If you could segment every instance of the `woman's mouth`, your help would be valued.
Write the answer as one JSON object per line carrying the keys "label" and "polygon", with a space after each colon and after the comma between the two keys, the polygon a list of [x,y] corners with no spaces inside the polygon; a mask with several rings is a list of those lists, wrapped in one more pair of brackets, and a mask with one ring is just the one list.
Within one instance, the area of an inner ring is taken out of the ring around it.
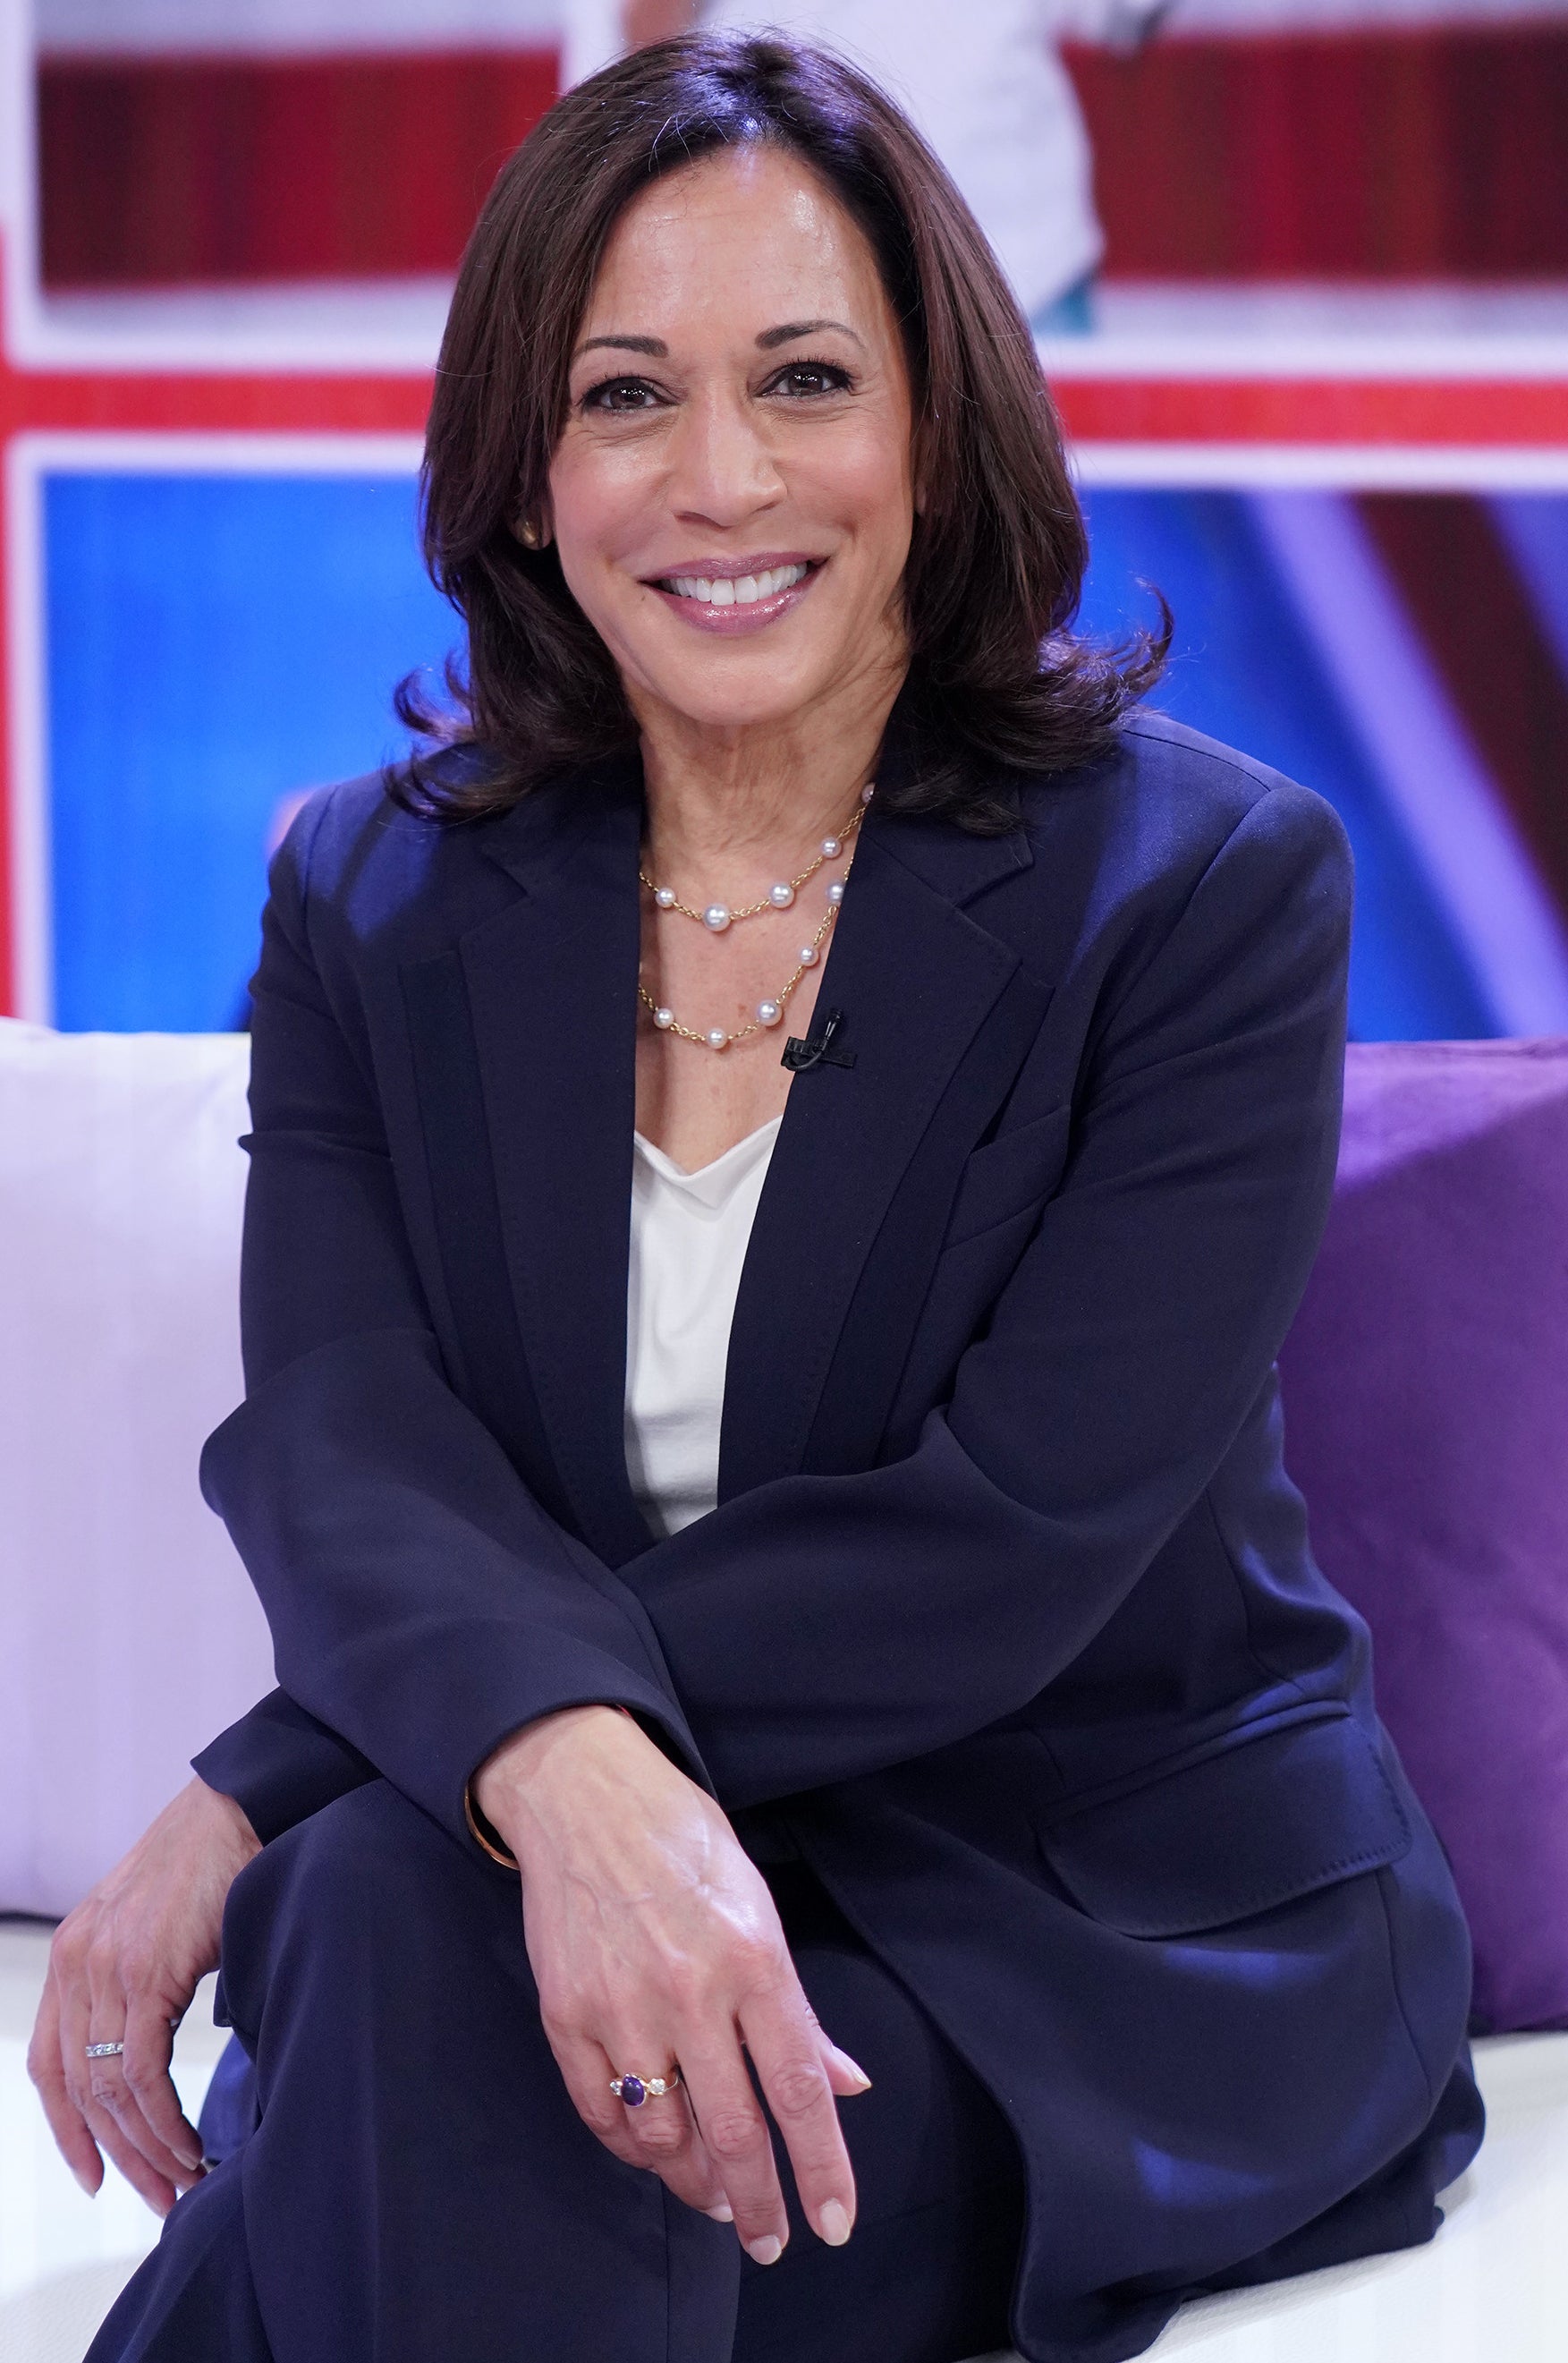
{"label": "woman's mouth", "polygon": [[711,573],[684,571],[651,580],[647,585],[676,616],[695,628],[730,638],[761,628],[790,610],[806,593],[825,561],[791,559],[758,565],[745,572]]}
{"label": "woman's mouth", "polygon": [[658,586],[679,596],[719,606],[751,605],[775,596],[804,579],[810,569],[803,561],[778,566],[737,578],[681,575],[665,579]]}

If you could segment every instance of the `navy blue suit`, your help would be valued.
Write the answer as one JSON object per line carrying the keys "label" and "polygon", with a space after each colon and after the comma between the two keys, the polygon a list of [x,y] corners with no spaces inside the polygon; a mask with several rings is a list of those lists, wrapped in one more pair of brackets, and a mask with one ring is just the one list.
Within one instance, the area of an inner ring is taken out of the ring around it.
{"label": "navy blue suit", "polygon": [[[309,2009],[308,1948],[281,1901],[302,1835],[359,1816],[337,1874],[396,1825],[515,1918],[515,1883],[479,1861],[462,1814],[466,1777],[520,1723],[577,1701],[626,1704],[721,1801],[760,1862],[793,1865],[1005,2119],[1028,2178],[1012,2333],[1032,2358],[1114,2357],[1140,2351],[1184,2293],[1425,2238],[1480,2129],[1463,2051],[1469,1949],[1443,1860],[1373,1712],[1366,1632],[1312,1562],[1302,1503],[1285,1475],[1275,1363],[1320,1240],[1337,1149],[1352,873],[1340,824],[1315,796],[1176,726],[1139,716],[1113,758],[1058,779],[1009,775],[1021,825],[988,839],[870,808],[821,990],[853,1061],[796,1076],[751,1238],[729,1348],[717,1511],[668,1541],[652,1538],[629,1491],[622,1437],[642,788],[635,761],[567,778],[500,819],[446,830],[393,809],[372,778],[313,801],[277,860],[255,994],[252,1162],[242,1284],[247,1401],[208,1443],[202,1473],[267,1607],[282,1688],[197,1760],[272,1841],[238,1884],[226,1936],[225,1989],[267,2079],[293,2037],[258,2031],[270,1976]],[[734,2271],[693,2217],[691,2330],[679,2363],[726,2355]],[[431,2329],[429,2353],[489,2353]]]}

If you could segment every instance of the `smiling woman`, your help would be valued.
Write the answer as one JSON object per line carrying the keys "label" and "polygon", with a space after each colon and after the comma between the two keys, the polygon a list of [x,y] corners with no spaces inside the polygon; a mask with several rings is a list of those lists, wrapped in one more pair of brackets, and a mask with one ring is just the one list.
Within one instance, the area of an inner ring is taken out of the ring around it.
{"label": "smiling woman", "polygon": [[[954,2363],[1011,2337],[1029,2363],[1112,2363],[1148,2346],[1185,2295],[1424,2239],[1480,2128],[1463,2044],[1469,1955],[1448,1868],[1374,1713],[1364,1630],[1320,1576],[1283,1463],[1274,1364],[1318,1243],[1335,1162],[1351,891],[1343,833],[1315,796],[1132,705],[1158,649],[1117,663],[1071,636],[1085,537],[1025,325],[952,185],[885,97],[825,54],[693,38],[644,51],[571,93],[505,168],[463,263],[430,424],[425,513],[431,568],[469,620],[471,671],[417,761],[312,800],[277,857],[255,987],[241,1406],[208,1442],[202,1474],[264,1601],[283,1686],[201,1755],[193,1784],[59,1934],[33,2063],[60,2143],[89,2185],[110,2157],[171,2220],[100,2335],[91,2363]],[[168,2081],[169,2034],[221,1936],[223,1992],[239,2039],[196,2142]]]}

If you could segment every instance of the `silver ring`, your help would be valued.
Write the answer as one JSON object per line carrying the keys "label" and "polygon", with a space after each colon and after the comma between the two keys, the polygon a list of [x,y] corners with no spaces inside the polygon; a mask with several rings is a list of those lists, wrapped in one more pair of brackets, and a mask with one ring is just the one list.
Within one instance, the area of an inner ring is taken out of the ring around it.
{"label": "silver ring", "polygon": [[680,2085],[681,2078],[678,2063],[664,2076],[646,2079],[628,2074],[613,2078],[610,2086],[613,2094],[629,2108],[640,2107],[647,2098],[662,2098]]}
{"label": "silver ring", "polygon": [[100,2058],[118,2056],[123,2053],[126,2045],[121,2041],[87,2044],[84,2055],[89,2058]]}

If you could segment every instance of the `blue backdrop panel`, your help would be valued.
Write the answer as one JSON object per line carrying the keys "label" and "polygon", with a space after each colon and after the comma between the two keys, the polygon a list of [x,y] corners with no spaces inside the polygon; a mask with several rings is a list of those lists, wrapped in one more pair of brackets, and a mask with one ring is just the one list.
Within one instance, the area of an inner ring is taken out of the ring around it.
{"label": "blue backdrop panel", "polygon": [[1096,488],[1087,494],[1093,555],[1080,621],[1085,629],[1113,639],[1156,615],[1149,583],[1158,585],[1176,613],[1171,669],[1150,703],[1175,717],[1252,755],[1322,794],[1337,807],[1351,838],[1356,862],[1356,920],[1352,959],[1351,1027],[1359,1039],[1472,1037],[1494,1031],[1486,1005],[1342,710],[1335,687],[1288,603],[1252,519],[1244,493]]}
{"label": "blue backdrop panel", "polygon": [[412,477],[59,473],[45,479],[44,505],[56,1020],[64,1028],[206,1030],[234,1024],[256,952],[268,827],[285,794],[371,768],[402,744],[389,704],[392,683],[414,666],[439,664],[458,627],[423,574],[415,544]]}

